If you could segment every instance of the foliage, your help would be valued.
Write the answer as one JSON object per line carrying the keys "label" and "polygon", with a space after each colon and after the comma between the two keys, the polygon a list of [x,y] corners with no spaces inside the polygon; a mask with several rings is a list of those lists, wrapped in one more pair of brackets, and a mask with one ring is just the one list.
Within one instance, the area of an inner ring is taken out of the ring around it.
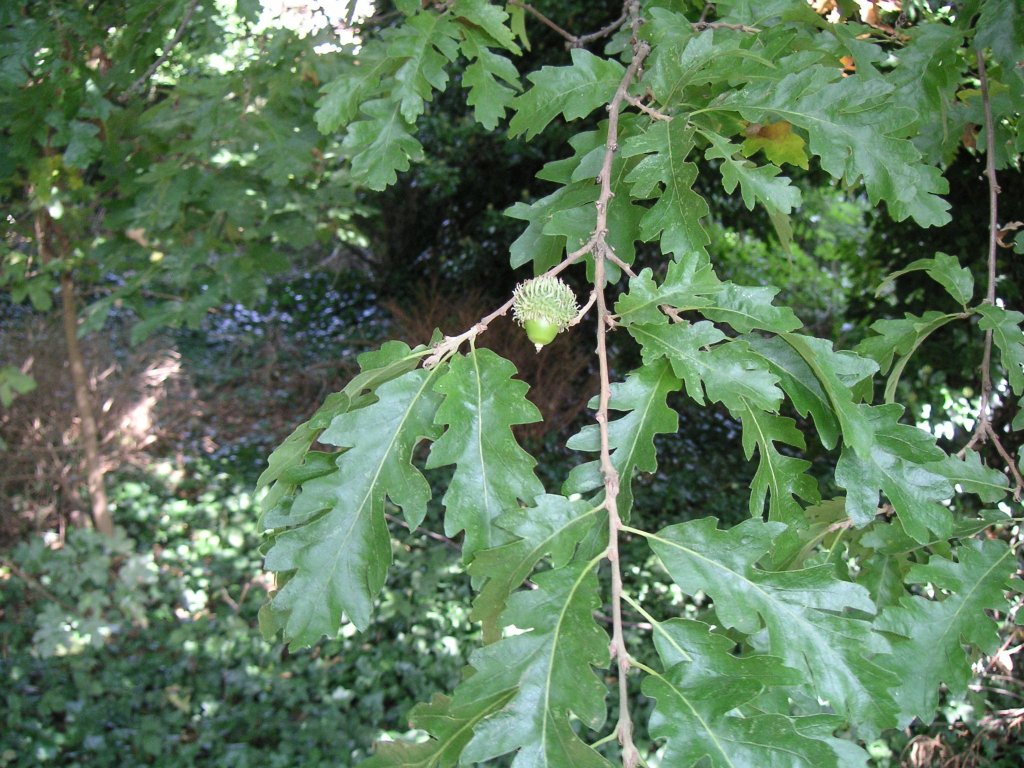
{"label": "foliage", "polygon": [[[454,572],[449,553],[432,547],[421,533],[392,540],[409,569],[386,586],[373,637],[347,630],[312,653],[288,654],[262,641],[255,630],[262,585],[253,521],[252,478],[238,474],[241,454],[230,463],[192,462],[186,475],[170,464],[157,464],[151,475],[119,474],[112,484],[112,503],[127,534],[112,540],[87,529],[70,529],[66,541],[33,539],[0,556],[0,675],[5,701],[0,720],[0,766],[216,765],[221,766],[337,766],[366,757],[373,739],[406,733],[404,714],[415,700],[456,682],[472,630],[468,617],[468,584]],[[429,663],[412,664],[410,653]],[[411,595],[431,596],[412,604]]]}
{"label": "foliage", "polygon": [[[94,291],[82,333],[101,327],[111,310],[128,305],[138,314],[132,337],[136,341],[165,326],[198,325],[210,310],[227,302],[252,302],[264,293],[266,276],[301,266],[309,253],[330,249],[353,230],[345,221],[355,207],[341,174],[324,174],[322,161],[337,148],[308,124],[319,82],[335,76],[335,59],[315,56],[311,47],[280,30],[260,28],[252,3],[194,3],[134,2],[127,19],[122,9],[86,2],[5,5],[0,12],[0,106],[14,118],[0,136],[0,190],[9,224],[0,252],[0,283],[16,302],[29,300],[39,310],[49,309],[58,274],[72,268],[80,284]],[[53,220],[61,246],[50,263],[42,263],[36,215],[43,210]]]}
{"label": "foliage", "polygon": [[[1006,437],[990,420],[993,400],[1024,396],[1022,315],[997,301],[997,172],[1019,168],[1023,35],[1016,4],[995,0],[901,17],[897,26],[841,1],[827,20],[801,0],[717,3],[696,12],[684,2],[630,2],[596,34],[576,36],[531,6],[456,0],[444,3],[397,2],[398,22],[368,35],[361,52],[324,91],[317,119],[322,130],[341,132],[352,178],[374,190],[389,186],[426,152],[414,132],[430,100],[460,73],[477,121],[490,130],[507,115],[509,135],[533,138],[563,121],[574,131],[568,157],[549,162],[539,174],[555,191],[507,212],[528,225],[511,249],[511,263],[547,275],[573,272],[588,294],[579,318],[593,327],[599,377],[594,419],[565,444],[588,455],[567,474],[559,493],[541,492],[534,463],[514,445],[512,427],[536,418],[521,386],[509,384],[510,366],[474,343],[512,304],[511,299],[464,331],[416,349],[395,341],[360,358],[361,372],[273,453],[262,479],[266,565],[278,587],[260,613],[263,630],[301,648],[333,635],[344,618],[365,630],[393,557],[384,515],[399,509],[410,527],[423,523],[431,497],[429,470],[454,465],[452,485],[442,500],[446,533],[466,531],[463,552],[478,593],[472,608],[485,633],[460,684],[409,713],[426,742],[384,745],[367,765],[451,765],[510,757],[514,768],[611,764],[845,766],[866,765],[868,744],[938,710],[940,686],[953,697],[964,694],[972,660],[999,650],[994,617],[1006,617],[1017,562],[1007,542],[1015,521],[1004,513],[1011,479],[1017,501],[1024,485],[1013,457],[1003,450],[999,467],[948,452],[907,417],[898,386],[917,349],[947,323],[970,323],[983,358],[972,447]],[[993,216],[984,297],[955,254],[924,254],[888,279],[922,271],[953,310],[885,320],[854,351],[809,331],[772,285],[743,285],[728,278],[728,257],[712,262],[708,202],[694,187],[702,172],[766,213],[782,249],[790,244],[803,197],[789,169],[815,167],[842,185],[858,185],[894,219],[932,228],[950,222],[940,162],[951,158],[968,126],[981,126],[972,146],[985,156]],[[730,527],[698,512],[664,523],[635,514],[644,474],[658,469],[657,442],[678,431],[677,392],[699,406],[724,408],[742,426],[742,453],[755,464],[746,519]],[[563,33],[572,52],[560,64],[516,69],[511,58],[528,45],[526,14]],[[699,614],[685,621],[633,576],[638,542],[681,592],[702,603]],[[637,349],[642,365],[612,374],[611,344]],[[836,462],[824,481],[800,454],[810,445]],[[645,624],[646,636],[625,641],[623,610]],[[633,721],[653,700],[647,744]],[[606,697],[617,677],[615,720],[609,724]]]}

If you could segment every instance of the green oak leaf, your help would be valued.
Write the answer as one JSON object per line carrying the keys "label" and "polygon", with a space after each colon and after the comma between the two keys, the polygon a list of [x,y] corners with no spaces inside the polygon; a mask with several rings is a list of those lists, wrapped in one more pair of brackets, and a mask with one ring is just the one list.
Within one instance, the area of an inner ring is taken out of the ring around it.
{"label": "green oak leaf", "polygon": [[606,540],[606,513],[601,503],[583,499],[572,501],[563,496],[543,494],[536,498],[534,506],[509,510],[496,520],[497,525],[517,537],[514,541],[479,552],[469,566],[470,575],[484,583],[473,603],[471,619],[482,622],[486,642],[492,642],[500,636],[498,620],[510,595],[524,582],[543,557],[550,556],[552,567],[561,569],[571,560],[580,544],[596,532],[602,535],[598,547],[604,547]]}
{"label": "green oak leaf", "polygon": [[916,260],[902,269],[892,273],[885,278],[876,290],[876,296],[882,295],[898,277],[916,271],[923,271],[942,286],[960,304],[966,307],[972,300],[974,288],[974,280],[970,270],[961,266],[957,257],[940,252],[931,258]]}
{"label": "green oak leaf", "polygon": [[744,337],[751,351],[761,356],[769,370],[778,378],[780,384],[801,416],[812,416],[823,445],[827,448],[834,447],[841,433],[838,421],[825,391],[804,359],[786,342],[776,337],[768,338],[753,335]]}
{"label": "green oak leaf", "polygon": [[771,302],[780,290],[774,287],[754,287],[740,286],[730,282],[722,283],[718,293],[704,306],[699,308],[699,312],[712,321],[729,323],[738,333],[748,333],[755,328],[776,333],[783,333],[799,329],[803,325],[789,307],[776,307]]}
{"label": "green oak leaf", "polygon": [[973,310],[982,316],[978,326],[983,330],[992,332],[995,345],[999,349],[1002,363],[1011,387],[1015,393],[1024,393],[1024,333],[1020,324],[1024,321],[1024,314],[988,304],[981,304]]}
{"label": "green oak leaf", "polygon": [[[676,433],[678,426],[678,414],[666,403],[668,394],[679,389],[680,383],[667,363],[659,361],[641,368],[629,375],[625,381],[611,386],[610,410],[627,412],[624,416],[609,423],[608,428],[612,462],[620,475],[620,490],[618,500],[618,513],[626,519],[632,506],[632,481],[635,472],[654,472],[657,468],[657,458],[653,440],[656,434]],[[564,494],[585,493],[600,488],[603,484],[599,461],[593,461],[573,468],[562,489]],[[597,424],[589,424],[565,443],[570,449],[597,453],[600,449],[600,436]],[[589,403],[591,408],[597,408],[596,398]]]}
{"label": "green oak leaf", "polygon": [[401,63],[403,59],[388,57],[385,40],[374,40],[367,44],[361,53],[359,66],[344,69],[343,74],[324,86],[315,117],[318,129],[323,133],[333,132],[355,120],[363,104],[376,94],[383,78],[391,76]]}
{"label": "green oak leaf", "polygon": [[373,757],[359,763],[359,768],[457,768],[463,749],[472,737],[474,727],[480,720],[497,711],[506,704],[512,695],[512,691],[501,691],[489,698],[483,698],[476,702],[474,708],[465,707],[457,715],[451,712],[451,698],[440,694],[435,695],[430,703],[418,703],[409,713],[410,726],[427,732],[432,737],[428,741],[416,743],[401,741],[378,742]]}
{"label": "green oak leaf", "polygon": [[644,365],[649,366],[661,359],[668,360],[674,374],[683,381],[688,395],[699,404],[705,403],[703,383],[705,377],[712,375],[711,348],[726,339],[725,334],[708,321],[693,323],[683,321],[678,323],[649,325],[635,324],[628,327],[629,333],[641,346]]}
{"label": "green oak leaf", "polygon": [[423,147],[412,134],[413,127],[401,114],[399,102],[392,99],[377,99],[365,103],[361,111],[367,116],[350,124],[342,146],[351,159],[351,171],[354,179],[364,182],[370,189],[380,191],[397,181],[397,173],[408,170],[412,161],[423,159]]}
{"label": "green oak leaf", "polygon": [[812,467],[810,462],[780,453],[776,447],[776,443],[803,450],[805,446],[803,436],[793,420],[755,407],[750,407],[739,413],[743,427],[742,441],[747,460],[751,458],[756,447],[759,454],[758,467],[750,487],[750,515],[759,518],[763,513],[765,498],[769,495],[769,519],[788,523],[802,516],[803,510],[795,497],[799,497],[810,503],[818,503],[821,499],[816,480],[807,471]]}
{"label": "green oak leaf", "polygon": [[[612,164],[611,183],[613,194],[607,209],[607,242],[621,261],[630,264],[635,260],[635,241],[639,235],[639,222],[645,211],[642,207],[634,204],[624,188],[623,175],[624,161],[618,159]],[[588,176],[586,181],[577,186],[590,192],[582,204],[571,208],[567,207],[552,213],[543,230],[544,235],[564,236],[567,252],[576,250],[589,240],[596,225],[597,215],[595,205],[601,190]],[[619,267],[610,261],[606,266],[607,279],[614,283],[619,277]],[[593,257],[587,257],[587,278],[593,280]]]}
{"label": "green oak leaf", "polygon": [[889,690],[898,682],[897,676],[880,667],[874,657],[889,652],[888,644],[866,620],[843,614],[848,609],[873,615],[875,608],[864,587],[837,579],[831,564],[791,571],[765,571],[756,564],[769,550],[772,540],[786,528],[783,524],[750,519],[727,531],[718,530],[715,518],[705,518],[667,527],[655,534],[643,534],[677,585],[687,594],[706,593],[714,602],[717,617],[722,625],[750,635],[764,628],[768,634],[768,651],[804,675],[803,691],[826,701],[863,735],[875,734],[895,724],[897,709]]}
{"label": "green oak leaf", "polygon": [[[970,661],[980,652],[992,653],[999,648],[998,624],[986,613],[991,610],[1006,611],[1007,603],[1004,592],[1017,564],[1011,549],[1000,540],[971,540],[954,551],[958,562],[933,555],[926,564],[913,564],[907,576],[908,583],[931,585],[937,593],[936,600],[917,595],[905,595],[897,606],[884,608],[877,625],[892,636],[894,655],[882,662],[899,675],[898,700],[901,705],[901,728],[915,716],[930,722],[938,706],[939,686],[943,683],[954,697],[963,695],[971,677]],[[971,646],[972,653],[965,652],[965,645]]]}
{"label": "green oak leaf", "polygon": [[486,0],[455,0],[450,7],[450,11],[468,30],[466,34],[470,34],[477,28],[481,30],[495,43],[515,55],[520,55],[521,51],[508,24],[509,16],[507,10]]}
{"label": "green oak leaf", "polygon": [[513,243],[510,249],[510,264],[514,268],[533,262],[535,274],[540,274],[560,261],[566,249],[566,234],[551,233],[547,227],[554,217],[564,211],[581,209],[592,218],[596,216],[593,206],[596,194],[594,184],[576,183],[560,187],[553,193],[531,203],[516,203],[504,212],[511,218],[527,221],[528,225],[524,231]]}
{"label": "green oak leaf", "polygon": [[631,137],[622,144],[620,152],[623,157],[642,157],[625,178],[631,185],[632,196],[638,199],[658,198],[640,221],[640,234],[644,241],[660,240],[662,253],[674,254],[678,257],[691,252],[703,253],[710,240],[700,221],[710,213],[706,201],[691,188],[698,174],[697,166],[686,160],[694,147],[694,129],[681,120],[656,122],[644,132]]}
{"label": "green oak leaf", "polygon": [[1003,472],[983,465],[979,454],[970,450],[963,459],[948,455],[942,462],[929,466],[966,492],[976,494],[984,503],[993,504],[1004,499],[1008,490],[1008,479]]}
{"label": "green oak leaf", "polygon": [[561,114],[567,121],[583,118],[599,107],[609,103],[625,73],[624,67],[616,61],[599,57],[582,48],[575,48],[571,50],[572,64],[564,67],[547,66],[527,76],[533,86],[513,101],[512,107],[515,113],[509,124],[509,136],[514,137],[522,135],[528,140],[541,133],[554,118]]}
{"label": "green oak leaf", "polygon": [[950,118],[950,109],[961,81],[962,53],[964,42],[963,32],[955,26],[940,24],[911,25],[900,32],[907,37],[907,43],[889,52],[895,65],[888,79],[897,89],[893,92],[894,103],[913,109],[920,119],[931,116],[931,123],[922,124],[913,141],[927,159],[937,161],[943,157],[944,148],[960,140],[961,133]]}
{"label": "green oak leaf", "polygon": [[755,203],[774,208],[784,214],[788,214],[802,203],[800,190],[792,186],[788,177],[779,177],[780,169],[772,164],[757,166],[751,162],[736,156],[742,148],[733,144],[725,137],[713,131],[701,129],[701,133],[711,143],[705,153],[707,160],[721,160],[719,169],[725,191],[731,195],[739,184],[743,201],[748,210],[753,210]]}
{"label": "green oak leaf", "polygon": [[834,177],[852,184],[862,179],[872,204],[886,200],[891,214],[898,222],[910,216],[923,226],[941,226],[950,220],[949,205],[938,196],[948,191],[948,185],[938,169],[921,162],[920,154],[907,137],[911,133],[916,115],[908,109],[894,105],[886,96],[893,87],[878,78],[858,77],[842,78],[839,68],[814,65],[786,75],[783,79],[755,82],[725,97],[720,105],[737,109],[748,121],[763,123],[774,118],[786,120],[808,132],[811,152],[820,157],[822,167]]}
{"label": "green oak leaf", "polygon": [[447,85],[448,75],[445,69],[446,65],[457,60],[459,29],[448,14],[425,11],[408,18],[389,39],[388,56],[405,59],[394,73],[394,84],[393,97],[399,101],[401,114],[406,123],[411,124],[424,112],[425,102],[431,101],[434,90],[444,91]]}
{"label": "green oak leaf", "polygon": [[461,49],[466,56],[471,59],[462,76],[462,85],[469,90],[467,103],[474,108],[474,117],[481,126],[488,130],[494,130],[505,115],[506,110],[511,104],[518,86],[518,71],[513,63],[506,57],[496,54],[477,42],[475,36],[471,35],[462,44]]}
{"label": "green oak leaf", "polygon": [[691,766],[699,762],[709,768],[735,768],[739,766],[803,766],[818,768],[837,765],[836,757],[827,741],[806,736],[796,729],[793,717],[747,710],[750,703],[766,689],[796,686],[802,680],[798,672],[783,665],[781,658],[765,655],[733,656],[735,641],[700,621],[674,619],[653,624],[655,643],[666,669],[664,673],[646,677],[642,692],[658,701],[650,719],[651,736],[665,740],[664,764],[675,766]]}
{"label": "green oak leaf", "polygon": [[709,400],[722,403],[737,415],[747,411],[752,405],[763,410],[776,411],[783,397],[782,391],[777,387],[778,379],[767,368],[760,357],[751,353],[744,341],[726,340],[724,334],[705,320],[694,324],[684,321],[667,325],[634,325],[629,328],[630,334],[641,344],[644,363],[648,365],[661,358],[668,360],[675,375],[685,382],[687,394],[697,402],[703,404],[705,391]]}
{"label": "green oak leaf", "polygon": [[309,645],[338,629],[343,611],[360,630],[369,626],[372,601],[383,585],[391,558],[390,539],[384,515],[386,497],[400,507],[412,528],[422,521],[431,492],[428,483],[410,461],[419,440],[435,438],[439,430],[433,421],[442,397],[432,390],[442,366],[433,370],[412,370],[377,387],[375,404],[337,415],[318,439],[323,443],[349,449],[337,457],[338,471],[305,482],[291,507],[289,526],[274,534],[265,562],[265,569],[284,574],[287,580],[264,607],[264,625],[269,635],[283,628],[286,640],[296,646]]}
{"label": "green oak leaf", "polygon": [[649,267],[630,279],[628,291],[620,296],[615,305],[615,310],[619,325],[667,323],[668,318],[658,307],[666,305],[680,311],[698,309],[710,303],[709,296],[719,294],[721,283],[716,276],[708,258],[705,254],[692,252],[670,262],[661,286],[657,284]]}
{"label": "green oak leaf", "polygon": [[411,349],[402,342],[388,341],[378,350],[365,353],[358,358],[361,370],[340,392],[329,395],[309,419],[301,424],[269,455],[267,467],[257,480],[256,491],[269,487],[269,491],[261,501],[261,509],[264,514],[275,507],[282,498],[296,489],[299,483],[285,481],[283,475],[301,466],[314,440],[336,415],[365,406],[375,400],[374,390],[381,384],[414,369],[425,352],[424,348]]}
{"label": "green oak leaf", "polygon": [[[864,371],[875,368],[873,361],[864,361],[852,353],[835,351],[830,341],[797,334],[781,334],[782,339],[793,348],[811,371],[827,399],[827,407],[832,410],[840,426],[844,441],[862,458],[868,457],[873,449],[874,430],[868,417],[868,406],[858,403],[853,388],[855,384],[864,378]],[[816,424],[821,431],[824,421],[819,422],[815,411]]]}
{"label": "green oak leaf", "polygon": [[572,766],[576,768],[608,768],[612,765],[579,738],[572,725],[575,718],[592,731],[602,727],[606,717],[606,686],[592,668],[608,666],[608,636],[593,618],[601,603],[594,561],[571,564],[563,568],[539,573],[534,578],[536,589],[515,593],[510,600],[501,622],[528,631],[506,637],[474,652],[469,662],[476,672],[455,690],[453,712],[479,711],[479,702],[493,697],[497,691],[516,690],[504,708],[487,716],[474,727],[474,736],[462,753],[463,763],[483,762],[516,750],[512,768],[539,766]]}
{"label": "green oak leaf", "polygon": [[[858,352],[878,362],[881,373],[885,374],[892,368],[885,392],[885,402],[892,402],[895,398],[895,391],[903,371],[914,353],[933,332],[960,317],[956,314],[946,314],[935,311],[928,311],[919,317],[907,313],[903,319],[884,319],[874,322],[870,327],[877,335],[865,338],[857,347]],[[891,365],[897,356],[896,366]]]}
{"label": "green oak leaf", "polygon": [[520,447],[512,432],[512,425],[534,423],[542,419],[540,412],[526,397],[527,385],[512,378],[516,373],[515,365],[487,349],[474,349],[467,355],[454,358],[433,388],[446,398],[438,409],[434,423],[448,427],[443,435],[433,443],[426,465],[430,469],[454,464],[456,468],[442,501],[445,507],[444,533],[451,537],[465,530],[462,552],[464,562],[468,562],[478,550],[504,543],[508,537],[494,525],[495,519],[505,510],[516,508],[520,501],[529,503],[544,490],[534,471],[537,462]]}
{"label": "green oak leaf", "polygon": [[939,467],[947,455],[936,445],[934,436],[921,429],[898,423],[903,411],[903,406],[891,404],[877,407],[859,406],[865,423],[874,435],[870,450],[862,455],[844,447],[835,471],[836,482],[847,491],[847,511],[855,525],[862,526],[872,521],[878,512],[879,493],[885,494],[908,534],[919,542],[928,542],[932,531],[940,538],[948,537],[952,529],[952,514],[943,502],[953,494],[953,486]]}

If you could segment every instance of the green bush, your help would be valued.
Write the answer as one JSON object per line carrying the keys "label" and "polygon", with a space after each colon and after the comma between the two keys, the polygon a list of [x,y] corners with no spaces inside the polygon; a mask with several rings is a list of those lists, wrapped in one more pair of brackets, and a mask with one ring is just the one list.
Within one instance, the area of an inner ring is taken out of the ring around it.
{"label": "green bush", "polygon": [[252,501],[243,484],[206,463],[198,465],[187,484],[159,476],[120,478],[115,489],[116,516],[128,533],[108,541],[89,530],[71,529],[61,547],[33,538],[0,557],[0,684],[5,692],[0,725],[0,766],[128,766],[132,765],[307,766],[350,765],[366,755],[374,739],[407,731],[405,715],[414,702],[457,682],[467,639],[474,631],[467,618],[468,583],[450,567],[458,558],[422,535],[401,535],[393,541],[398,569],[371,633],[359,635],[347,628],[312,652],[291,654],[260,639],[255,616],[267,586],[261,574]]}

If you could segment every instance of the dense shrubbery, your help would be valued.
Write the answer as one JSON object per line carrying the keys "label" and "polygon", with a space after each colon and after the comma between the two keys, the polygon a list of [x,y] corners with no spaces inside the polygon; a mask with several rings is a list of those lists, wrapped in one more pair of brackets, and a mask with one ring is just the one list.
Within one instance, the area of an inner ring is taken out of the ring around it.
{"label": "dense shrubbery", "polygon": [[107,540],[90,530],[71,529],[61,547],[34,538],[3,554],[0,566],[0,682],[5,694],[0,724],[0,766],[123,766],[128,765],[345,766],[362,754],[389,729],[405,732],[405,713],[414,701],[457,681],[470,626],[465,615],[468,591],[464,576],[450,569],[451,557],[416,533],[394,541],[403,567],[385,597],[379,625],[368,636],[344,632],[311,653],[291,654],[261,640],[255,630],[256,610],[264,597],[248,478],[228,476],[223,465],[194,464],[186,481],[168,473],[116,478],[116,515],[131,536]]}

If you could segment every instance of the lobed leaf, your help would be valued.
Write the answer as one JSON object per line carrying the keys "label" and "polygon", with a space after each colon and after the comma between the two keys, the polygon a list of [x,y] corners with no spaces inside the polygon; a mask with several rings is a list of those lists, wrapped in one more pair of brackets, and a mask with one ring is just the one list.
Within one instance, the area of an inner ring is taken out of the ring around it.
{"label": "lobed leaf", "polygon": [[620,152],[624,158],[643,156],[625,178],[631,185],[632,196],[638,199],[657,198],[655,203],[640,220],[640,236],[645,241],[659,239],[662,252],[680,257],[691,252],[704,253],[710,239],[700,222],[709,212],[707,202],[691,188],[698,175],[697,167],[687,159],[694,146],[694,129],[681,120],[657,122],[644,132],[628,139],[622,144]]}
{"label": "lobed leaf", "polygon": [[1016,393],[1024,393],[1024,332],[1021,325],[1024,320],[1024,314],[988,304],[981,304],[973,310],[982,316],[978,326],[982,330],[992,332],[995,345],[999,349],[1002,363],[1012,390]]}
{"label": "lobed leaf", "polygon": [[939,226],[949,222],[948,204],[938,196],[948,191],[948,185],[937,168],[922,163],[919,153],[905,136],[911,132],[915,115],[907,109],[893,106],[887,96],[893,87],[878,79],[859,76],[841,78],[839,69],[816,65],[789,74],[777,81],[753,83],[725,97],[721,106],[736,108],[745,119],[756,122],[783,119],[807,131],[810,138],[810,151],[820,157],[822,167],[834,177],[853,183],[862,179],[872,204],[886,200],[891,215],[898,221],[912,216],[921,226]]}
{"label": "lobed leaf", "polygon": [[669,264],[664,280],[660,286],[655,282],[650,268],[646,268],[630,280],[627,292],[621,295],[614,306],[619,325],[667,323],[667,316],[660,310],[660,306],[666,305],[680,311],[699,309],[711,303],[710,296],[719,294],[721,283],[716,276],[708,258],[705,254],[693,252],[682,256]]}
{"label": "lobed leaf", "polygon": [[960,304],[965,307],[969,304],[973,297],[974,279],[969,269],[962,267],[956,257],[938,251],[933,258],[916,260],[904,268],[892,273],[885,278],[876,291],[876,296],[882,295],[891,284],[899,277],[914,271],[925,271],[927,275],[944,287],[949,294]]}
{"label": "lobed leaf", "polygon": [[827,741],[803,735],[797,728],[793,717],[764,713],[749,705],[765,690],[797,686],[802,678],[795,669],[784,666],[781,658],[761,654],[739,657],[731,654],[735,641],[698,621],[674,619],[663,623],[654,623],[655,643],[666,669],[665,673],[647,677],[643,684],[643,692],[657,701],[650,723],[651,736],[665,740],[664,763],[675,766],[707,765],[711,768],[735,768],[739,766],[804,766],[815,768],[838,765],[837,758]]}
{"label": "lobed leaf", "polygon": [[512,768],[535,766],[572,766],[576,768],[610,768],[610,763],[582,741],[572,726],[573,717],[593,731],[601,727],[606,717],[606,687],[592,669],[608,665],[608,635],[595,621],[593,613],[600,607],[599,588],[593,561],[571,564],[563,568],[539,573],[534,579],[537,589],[514,594],[501,621],[525,631],[479,649],[470,657],[475,673],[457,688],[454,697],[454,712],[478,711],[480,701],[487,700],[500,691],[516,690],[503,709],[486,716],[474,729],[474,736],[462,753],[463,763],[482,762],[516,750]]}
{"label": "lobed leaf", "polygon": [[759,456],[758,467],[750,487],[750,513],[752,517],[762,517],[766,495],[770,499],[768,519],[788,523],[802,517],[803,510],[797,500],[797,496],[812,504],[821,500],[817,482],[808,472],[812,465],[809,461],[782,454],[776,447],[776,443],[800,449],[805,449],[803,434],[797,429],[794,420],[754,407],[750,407],[739,413],[743,426],[742,440],[746,457],[750,459],[756,446]]}
{"label": "lobed leaf", "polygon": [[[927,563],[912,566],[907,577],[909,583],[931,585],[939,594],[935,600],[918,595],[905,595],[898,605],[884,609],[877,622],[881,629],[896,636],[892,639],[894,655],[882,662],[900,676],[896,699],[901,705],[900,728],[916,716],[929,723],[938,705],[940,683],[944,684],[953,696],[963,695],[971,677],[970,661],[978,652],[993,653],[999,646],[998,626],[986,611],[1007,611],[1007,601],[1003,593],[1017,566],[1012,550],[1000,540],[972,540],[955,550],[957,562],[938,556],[931,557]],[[965,650],[965,644],[973,648],[970,656]]]}
{"label": "lobed leaf", "polygon": [[359,763],[360,768],[454,768],[459,765],[462,751],[473,736],[473,728],[481,720],[503,707],[511,697],[512,691],[501,691],[489,698],[483,698],[475,703],[475,707],[465,707],[458,713],[452,713],[451,701],[449,697],[437,694],[430,703],[418,703],[409,713],[409,725],[427,732],[432,737],[428,741],[416,743],[390,741],[377,743],[374,757]]}
{"label": "lobed leaf", "polygon": [[283,584],[260,613],[266,635],[283,628],[286,640],[295,645],[309,645],[338,630],[343,612],[360,630],[369,626],[372,601],[382,587],[391,558],[390,540],[384,515],[386,497],[402,508],[409,526],[416,527],[423,518],[430,495],[429,485],[410,460],[419,440],[438,436],[434,418],[441,399],[432,388],[440,367],[430,370],[415,369],[381,385],[377,390],[378,401],[363,408],[337,415],[318,439],[324,443],[348,449],[337,457],[338,470],[305,483],[292,505],[286,528],[274,534],[265,562],[265,569],[283,574]]}
{"label": "lobed leaf", "polygon": [[494,522],[503,511],[517,508],[520,501],[530,503],[545,490],[533,471],[537,461],[520,447],[512,432],[512,425],[540,422],[541,414],[526,397],[527,384],[511,379],[516,373],[515,366],[489,349],[474,349],[468,354],[451,360],[444,375],[434,385],[435,391],[445,396],[435,416],[435,424],[448,428],[433,444],[426,465],[428,469],[451,465],[457,466],[442,501],[445,507],[445,532],[449,537],[465,531],[462,553],[464,562],[468,562],[478,550],[504,543],[508,537]]}
{"label": "lobed leaf", "polygon": [[500,636],[499,617],[504,610],[509,596],[524,582],[542,558],[549,555],[553,568],[563,568],[574,556],[578,547],[589,537],[598,536],[597,549],[606,546],[606,513],[601,502],[579,499],[571,501],[563,496],[543,494],[537,497],[533,507],[507,510],[497,521],[497,525],[517,537],[514,541],[478,552],[468,569],[472,576],[483,583],[473,604],[471,619],[482,623],[485,641],[492,642]]}
{"label": "lobed leaf", "polygon": [[904,407],[892,404],[877,407],[859,406],[865,425],[873,434],[870,451],[863,455],[844,447],[835,471],[836,482],[847,490],[847,511],[855,525],[862,526],[872,521],[878,513],[879,492],[885,494],[907,533],[919,542],[927,542],[934,531],[938,538],[946,538],[952,530],[952,515],[943,502],[953,494],[953,485],[941,471],[941,464],[947,455],[936,445],[933,436],[921,429],[898,423]]}
{"label": "lobed leaf", "polygon": [[794,571],[765,571],[757,567],[757,561],[769,551],[772,539],[785,529],[783,524],[750,519],[727,531],[720,531],[712,517],[674,525],[648,536],[650,545],[678,586],[689,595],[702,591],[712,598],[721,625],[752,635],[763,627],[767,632],[769,652],[805,675],[803,691],[826,701],[863,734],[875,734],[895,724],[897,709],[889,690],[897,684],[897,676],[879,666],[874,657],[889,652],[888,643],[864,620],[843,614],[847,609],[869,614],[876,610],[864,587],[837,579],[830,564]]}
{"label": "lobed leaf", "polygon": [[721,160],[719,170],[722,175],[723,186],[726,192],[732,194],[739,184],[743,201],[748,210],[753,210],[755,203],[760,203],[766,207],[787,214],[801,205],[801,195],[798,188],[791,186],[790,181],[787,177],[779,177],[781,170],[773,164],[758,166],[749,161],[735,156],[741,152],[741,147],[733,144],[725,137],[713,131],[703,129],[701,133],[711,142],[704,156],[709,160]]}
{"label": "lobed leaf", "polygon": [[295,492],[299,483],[286,481],[285,474],[300,467],[306,457],[313,442],[335,417],[347,411],[363,407],[375,399],[374,391],[381,384],[414,369],[425,352],[422,348],[412,349],[402,342],[388,341],[378,350],[365,353],[357,359],[362,371],[350,381],[342,391],[328,396],[325,401],[309,419],[301,424],[269,455],[267,467],[257,480],[256,489],[271,488],[260,502],[263,515],[274,508],[285,495]]}
{"label": "lobed leaf", "polygon": [[525,93],[515,99],[512,106],[515,113],[509,124],[509,137],[524,136],[528,140],[541,133],[554,118],[561,114],[567,121],[585,117],[598,108],[609,103],[626,71],[618,62],[596,56],[583,48],[575,48],[571,50],[572,64],[564,67],[547,66],[527,76],[533,86]]}
{"label": "lobed leaf", "polygon": [[[632,505],[632,479],[636,471],[653,472],[657,469],[657,458],[653,440],[656,434],[675,433],[678,428],[678,414],[666,403],[668,394],[679,389],[679,380],[666,363],[658,362],[639,369],[622,382],[612,385],[610,409],[628,412],[608,425],[612,462],[620,475],[619,514],[627,519]],[[567,495],[590,492],[603,486],[599,460],[574,467],[566,480],[562,491]],[[589,424],[566,442],[570,449],[597,453],[600,449],[599,430],[597,424]],[[589,407],[596,408],[596,402],[592,399]]]}
{"label": "lobed leaf", "polygon": [[362,108],[367,117],[351,124],[341,146],[350,156],[352,177],[364,183],[371,189],[380,191],[397,181],[397,173],[408,170],[412,162],[423,159],[423,147],[411,132],[413,126],[402,116],[400,103],[391,99],[377,99],[364,104]]}
{"label": "lobed leaf", "polygon": [[704,306],[699,308],[699,312],[709,319],[718,322],[726,322],[739,333],[748,333],[752,330],[759,329],[776,333],[783,333],[795,330],[803,325],[789,307],[776,307],[771,302],[780,290],[774,287],[754,287],[740,286],[730,282],[722,283],[718,293]]}

